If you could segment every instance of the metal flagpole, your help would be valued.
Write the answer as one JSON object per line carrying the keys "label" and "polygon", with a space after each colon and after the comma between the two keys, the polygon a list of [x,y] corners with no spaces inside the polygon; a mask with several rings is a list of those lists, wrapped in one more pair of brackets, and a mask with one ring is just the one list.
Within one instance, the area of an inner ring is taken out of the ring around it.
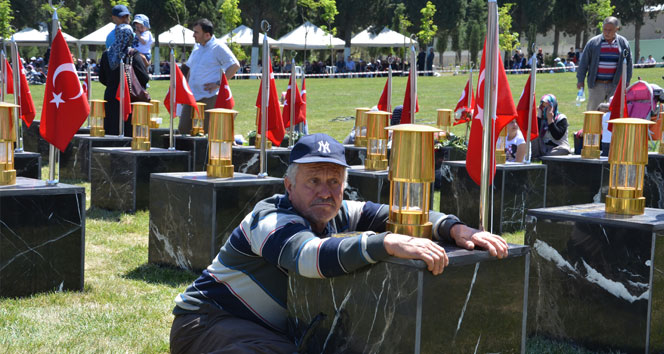
{"label": "metal flagpole", "polygon": [[7,89],[6,76],[6,58],[4,50],[0,50],[0,55],[0,102],[5,102],[5,93]]}
{"label": "metal flagpole", "polygon": [[531,161],[531,135],[533,115],[532,111],[533,107],[533,102],[535,98],[536,81],[537,63],[537,59],[536,54],[534,50],[535,45],[533,42],[533,52],[531,68],[531,82],[529,95],[528,108],[528,127],[526,135],[527,135],[526,140],[527,143],[526,148],[526,155],[523,163],[529,164]]}
{"label": "metal flagpole", "polygon": [[[473,63],[469,61],[469,88],[467,106],[469,111],[475,107],[472,107],[473,83]],[[468,135],[470,126],[470,122],[472,119],[472,115],[471,117],[467,117],[469,118],[466,123],[466,128],[464,140],[467,144],[468,139]]]}
{"label": "metal flagpole", "polygon": [[16,145],[15,152],[23,152],[23,139],[22,132],[21,109],[20,104],[21,100],[20,71],[18,48],[13,36],[12,37],[11,48],[13,77],[14,103],[16,106],[14,109],[14,118],[16,139]]}
{"label": "metal flagpole", "polygon": [[416,55],[415,46],[412,42],[412,37],[411,40],[411,48],[410,59],[411,63],[410,72],[410,84],[411,82],[410,89],[410,111],[411,123],[414,124],[415,122],[416,103],[417,91],[417,78]]}
{"label": "metal flagpole", "polygon": [[289,108],[290,113],[289,148],[292,148],[294,144],[294,124],[295,104],[296,92],[295,88],[296,84],[295,60],[296,59],[292,58],[291,71],[290,87],[291,93],[290,97],[288,98],[290,107]]}
{"label": "metal flagpole", "polygon": [[168,150],[175,150],[174,143],[175,143],[174,134],[174,123],[175,113],[177,108],[176,103],[176,77],[175,73],[176,71],[175,66],[174,45],[172,41],[169,43],[170,51],[170,80],[169,84],[170,96],[169,101],[171,107],[170,111],[169,134],[169,146]]}
{"label": "metal flagpole", "polygon": [[387,110],[388,112],[392,112],[392,107],[391,103],[392,97],[392,63],[394,62],[394,58],[391,56],[387,58],[388,64],[388,75],[387,96]]}
{"label": "metal flagpole", "polygon": [[625,107],[625,100],[627,81],[626,83],[627,77],[627,62],[626,58],[628,54],[629,54],[627,49],[626,48],[623,52],[623,57],[624,57],[622,65],[621,87],[620,104],[620,113],[619,117],[622,117]]}
{"label": "metal flagpole", "polygon": [[[91,88],[91,67],[90,63],[86,63],[88,64],[86,70],[86,78],[87,94],[89,106],[92,107],[91,100],[92,89]],[[90,127],[90,120],[88,116],[87,125],[89,129]]]}
{"label": "metal flagpole", "polygon": [[270,76],[269,70],[270,62],[269,49],[267,37],[267,33],[270,29],[270,25],[268,21],[264,20],[261,23],[261,28],[264,32],[262,54],[262,63],[261,102],[261,134],[260,157],[260,173],[258,174],[258,178],[267,178],[267,172],[266,146],[267,139],[267,120],[269,100],[269,84]]}
{"label": "metal flagpole", "polygon": [[488,22],[486,46],[485,61],[484,103],[483,122],[483,133],[480,194],[480,226],[482,231],[490,231],[490,215],[491,205],[490,201],[491,193],[491,173],[493,168],[495,151],[493,144],[493,134],[496,111],[497,92],[498,70],[497,66],[498,62],[497,58],[498,50],[498,13],[496,0],[488,0]]}
{"label": "metal flagpole", "polygon": [[[57,185],[59,181],[59,152],[53,144],[49,144],[49,176],[46,182],[47,185]],[[59,29],[59,22],[57,14],[57,8],[53,6],[51,0],[49,0],[49,5],[53,8],[52,25],[52,29],[51,44],[52,44]]]}
{"label": "metal flagpole", "polygon": [[125,64],[121,59],[119,68],[120,68],[119,90],[120,94],[119,107],[119,132],[118,137],[124,137],[124,99],[126,94],[124,90],[125,88],[124,82],[125,76]]}

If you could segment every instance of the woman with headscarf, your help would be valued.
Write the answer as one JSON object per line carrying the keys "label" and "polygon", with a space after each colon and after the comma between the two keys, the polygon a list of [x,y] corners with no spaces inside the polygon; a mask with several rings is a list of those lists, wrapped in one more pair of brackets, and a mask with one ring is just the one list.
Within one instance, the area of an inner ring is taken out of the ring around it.
{"label": "woman with headscarf", "polygon": [[[144,89],[149,79],[149,74],[140,54],[138,51],[131,47],[134,39],[134,33],[132,28],[129,24],[130,20],[130,15],[126,6],[122,5],[115,5],[112,10],[112,21],[116,24],[114,40],[107,50],[103,53],[100,63],[99,81],[106,86],[104,97],[106,101],[105,110],[104,128],[107,135],[118,135],[120,130],[119,125],[119,103],[116,97],[118,86],[120,82],[120,62],[127,64],[131,63],[134,73],[140,84]],[[132,136],[131,116],[124,123],[124,136]],[[127,77],[128,84],[131,84],[130,78]],[[124,93],[129,96],[129,91]]]}
{"label": "woman with headscarf", "polygon": [[565,155],[570,154],[570,146],[568,142],[568,125],[567,117],[558,111],[558,103],[556,97],[551,94],[546,94],[541,98],[538,113],[539,137],[533,141],[532,150],[532,157],[535,158],[542,156]]}

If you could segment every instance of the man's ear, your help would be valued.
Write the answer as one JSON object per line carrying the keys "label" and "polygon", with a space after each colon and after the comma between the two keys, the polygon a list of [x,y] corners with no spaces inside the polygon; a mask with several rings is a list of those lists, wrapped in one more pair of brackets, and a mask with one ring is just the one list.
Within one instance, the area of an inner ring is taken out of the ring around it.
{"label": "man's ear", "polygon": [[284,178],[284,183],[285,189],[288,194],[290,194],[292,185],[288,177]]}

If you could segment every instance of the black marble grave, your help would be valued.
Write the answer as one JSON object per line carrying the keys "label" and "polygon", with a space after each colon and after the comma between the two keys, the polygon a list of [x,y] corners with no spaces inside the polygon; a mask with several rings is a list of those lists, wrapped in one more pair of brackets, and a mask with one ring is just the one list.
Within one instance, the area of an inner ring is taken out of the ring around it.
{"label": "black marble grave", "polygon": [[18,176],[36,179],[41,179],[41,156],[39,153],[22,151],[14,154],[14,167],[16,171],[16,175]]}
{"label": "black marble grave", "polygon": [[664,155],[653,152],[650,152],[648,156],[648,164],[646,167],[644,179],[644,196],[646,199],[646,207],[664,209]]}
{"label": "black marble grave", "polygon": [[[493,232],[499,234],[524,230],[527,209],[544,207],[547,179],[547,166],[542,164],[526,164],[508,163],[497,165],[496,172],[492,186],[493,194]],[[467,173],[465,161],[449,161],[443,163],[441,168],[442,172],[440,206],[440,211],[445,213],[454,214],[470,226],[479,227],[479,214],[480,186],[476,185]]]}
{"label": "black marble grave", "polygon": [[7,186],[0,186],[0,250],[0,297],[12,297],[27,296],[40,292],[67,290],[83,290],[84,278],[85,212],[85,191],[83,187],[60,184],[53,186],[46,186],[44,181],[17,176],[17,184]]}
{"label": "black marble grave", "polygon": [[211,262],[233,230],[253,209],[257,202],[278,193],[284,193],[283,179],[270,177],[259,179],[254,175],[236,173],[233,178],[208,178],[205,172],[187,172],[183,173],[152,173],[150,184],[150,206],[149,263],[165,264],[196,271],[204,270]]}
{"label": "black marble grave", "polygon": [[601,157],[598,159],[584,159],[579,155],[567,155],[563,156],[541,156],[542,164],[547,165],[546,206],[549,207],[569,205],[589,203],[599,203],[605,201],[605,197],[608,192],[610,166],[607,157]]}
{"label": "black marble grave", "polygon": [[101,137],[92,137],[88,135],[76,134],[72,139],[64,152],[60,152],[60,175],[62,179],[69,179],[90,181],[91,169],[91,162],[92,149],[96,147],[129,147],[133,138],[127,137],[121,137],[112,135]]}
{"label": "black marble grave", "polygon": [[388,178],[388,171],[366,171],[363,166],[352,166],[348,170],[347,188],[344,191],[344,199],[360,201],[370,201],[385,204],[389,204],[389,200],[390,186]]}
{"label": "black marble grave", "polygon": [[90,126],[89,128],[85,122],[85,126],[78,129],[77,134],[85,135],[89,135],[90,133]]}
{"label": "black marble grave", "polygon": [[603,203],[588,204],[529,210],[525,242],[532,247],[532,255],[529,286],[527,331],[529,336],[534,335],[572,342],[594,350],[637,353],[664,352],[664,214],[664,210],[647,208],[644,215],[634,216],[607,214]]}
{"label": "black marble grave", "polygon": [[[422,261],[406,260],[392,258],[347,275],[325,279],[306,278],[293,274],[289,274],[288,305],[290,332],[307,353],[488,353],[518,353],[525,344],[523,330],[525,316],[527,283],[529,264],[529,250],[527,246],[510,245],[509,257],[502,260],[491,258],[486,251],[470,251],[450,246],[445,247],[449,257],[449,264],[442,275],[433,276]],[[307,333],[307,329],[315,318],[320,319]]]}
{"label": "black marble grave", "polygon": [[435,179],[434,186],[436,189],[440,189],[440,187],[442,176],[442,166],[443,162],[448,161],[466,161],[466,151],[452,146],[441,146],[434,149],[435,167]]}
{"label": "black marble grave", "polygon": [[[358,147],[352,144],[344,144],[344,146],[346,161],[349,166],[353,166],[360,165],[364,166],[367,153],[367,147]],[[388,161],[390,156],[391,148],[387,148],[387,155]]]}
{"label": "black marble grave", "polygon": [[39,132],[40,126],[40,120],[33,120],[29,129],[26,125],[25,122],[21,121],[23,126],[22,125],[23,142],[24,150],[30,152],[36,152],[40,154],[42,158],[42,163],[46,164],[49,160],[48,153],[49,155],[49,143],[41,137]]}
{"label": "black marble grave", "polygon": [[[260,171],[260,150],[252,146],[232,146],[232,162],[234,166],[234,172],[257,175]],[[283,178],[289,164],[290,151],[288,148],[276,147],[266,150],[267,168],[267,174],[272,177]]]}
{"label": "black marble grave", "polygon": [[148,151],[136,150],[129,148],[120,148],[100,147],[92,149],[91,174],[91,205],[100,208],[130,212],[149,208],[149,186],[151,173],[176,172],[187,172],[189,167],[189,152],[156,148]]}
{"label": "black marble grave", "polygon": [[[175,150],[186,151],[190,152],[190,166],[189,171],[206,171],[208,160],[208,140],[206,136],[175,135]],[[169,146],[170,135],[167,133],[161,136],[162,142],[165,146],[166,150]]]}
{"label": "black marble grave", "polygon": [[[163,148],[167,149],[170,144],[169,140],[163,138],[164,136],[168,137],[170,136],[170,132],[169,128],[150,128],[150,135],[151,147],[156,148]],[[174,134],[178,134],[178,130],[174,128]]]}

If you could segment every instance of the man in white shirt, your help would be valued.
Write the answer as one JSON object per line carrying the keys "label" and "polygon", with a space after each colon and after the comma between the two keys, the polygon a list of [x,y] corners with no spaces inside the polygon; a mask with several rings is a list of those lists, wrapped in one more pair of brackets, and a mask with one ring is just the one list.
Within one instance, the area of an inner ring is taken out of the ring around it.
{"label": "man in white shirt", "polygon": [[[196,100],[206,104],[206,109],[213,108],[220,87],[221,70],[225,72],[227,79],[231,79],[239,69],[239,62],[227,45],[216,39],[213,33],[214,29],[212,23],[207,19],[202,19],[193,24],[194,38],[197,43],[186,64],[189,69],[188,82],[192,92]],[[181,134],[186,134],[191,131],[192,107],[184,104],[181,114],[178,129]],[[209,120],[209,114],[205,113],[205,131],[208,132]]]}

